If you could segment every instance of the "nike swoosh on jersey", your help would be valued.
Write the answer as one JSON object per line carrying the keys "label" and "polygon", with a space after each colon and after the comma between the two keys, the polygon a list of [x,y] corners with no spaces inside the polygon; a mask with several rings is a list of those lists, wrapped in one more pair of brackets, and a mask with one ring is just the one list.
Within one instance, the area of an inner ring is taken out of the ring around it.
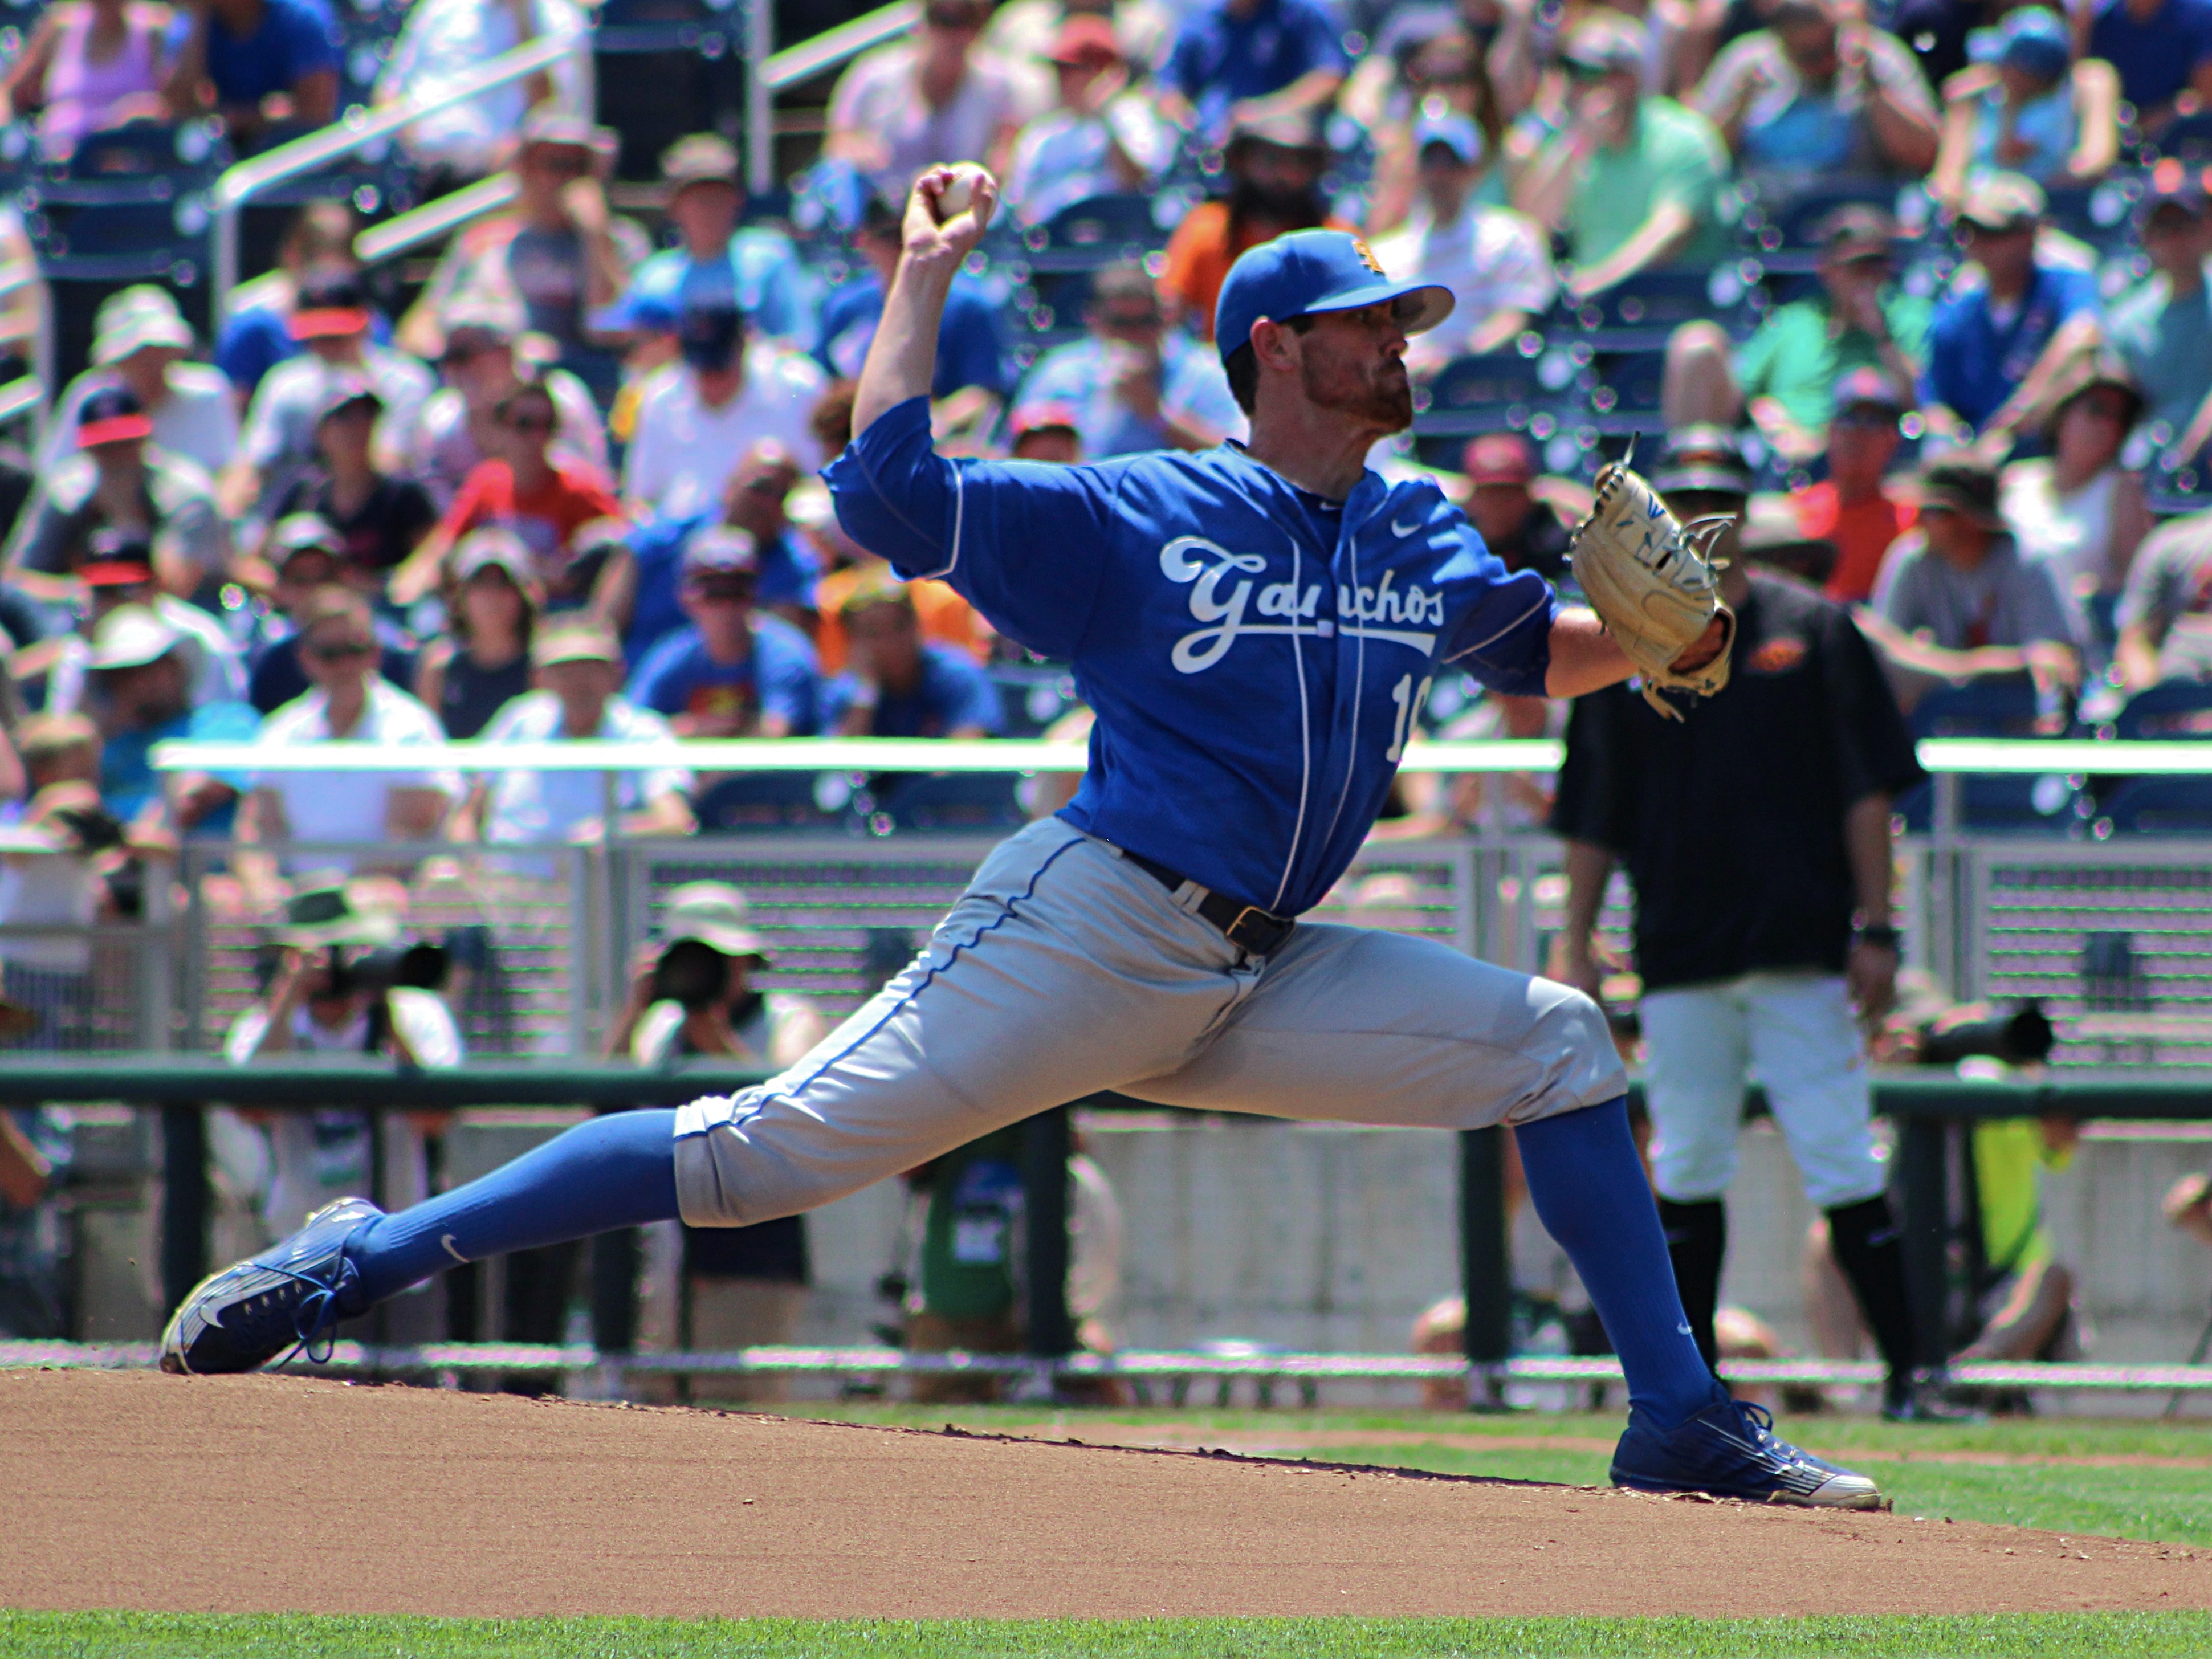
{"label": "nike swoosh on jersey", "polygon": [[1401,538],[1412,536],[1423,527],[1419,521],[1411,526],[1402,525],[1394,520],[1389,526],[1393,534]]}

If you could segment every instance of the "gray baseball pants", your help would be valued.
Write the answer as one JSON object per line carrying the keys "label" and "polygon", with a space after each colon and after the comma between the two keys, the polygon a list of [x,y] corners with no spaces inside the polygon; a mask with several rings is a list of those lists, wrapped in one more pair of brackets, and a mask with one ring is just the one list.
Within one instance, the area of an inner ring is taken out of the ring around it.
{"label": "gray baseball pants", "polygon": [[675,1117],[677,1184],[683,1219],[695,1225],[744,1225],[821,1206],[1036,1113],[1107,1089],[1158,1104],[1293,1118],[1449,1129],[1528,1122],[1620,1097],[1626,1081],[1599,1009],[1575,989],[1479,962],[1436,942],[1332,924],[1302,924],[1268,957],[1250,957],[1192,910],[1205,892],[1189,883],[1175,894],[1107,844],[1054,818],[1031,824],[996,848],[916,960],[798,1064],[761,1086],[684,1106]]}

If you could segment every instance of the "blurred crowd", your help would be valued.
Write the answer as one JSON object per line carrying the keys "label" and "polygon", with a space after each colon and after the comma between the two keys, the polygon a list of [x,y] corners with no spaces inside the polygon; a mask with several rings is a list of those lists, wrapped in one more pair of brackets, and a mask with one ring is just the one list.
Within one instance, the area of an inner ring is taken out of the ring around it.
{"label": "blurred crowd", "polygon": [[[2106,718],[2149,685],[2212,677],[2212,521],[2192,491],[2212,427],[2212,197],[2181,143],[2212,87],[2212,0],[2107,0],[2071,13],[1956,0],[1651,0],[1644,9],[1435,2],[931,0],[910,34],[856,58],[837,76],[821,155],[775,216],[750,215],[732,145],[701,132],[665,151],[651,222],[610,208],[616,137],[580,112],[589,88],[551,73],[407,135],[419,167],[459,179],[503,169],[513,198],[459,230],[409,305],[359,263],[348,203],[306,205],[213,339],[199,337],[164,286],[125,287],[100,305],[85,371],[56,390],[35,447],[13,462],[0,617],[10,651],[0,785],[25,833],[115,860],[198,836],[243,842],[229,893],[246,915],[273,917],[312,859],[258,846],[573,842],[729,826],[744,781],[674,768],[629,775],[611,801],[590,774],[153,773],[151,745],[179,736],[296,749],[348,738],[397,744],[854,735],[983,738],[1024,725],[1003,670],[1036,667],[941,585],[902,583],[840,530],[816,471],[848,441],[853,391],[896,259],[906,185],[930,161],[980,156],[1005,177],[1008,226],[947,308],[932,402],[945,449],[1054,465],[1240,437],[1246,419],[1207,336],[1222,276],[1244,248],[1304,225],[1354,227],[1391,274],[1449,283],[1459,308],[1412,352],[1416,376],[1439,389],[1470,360],[1531,359],[1595,313],[1632,322],[1644,284],[1741,270],[1747,211],[1771,224],[1844,179],[1882,180],[1886,198],[1841,202],[1802,232],[1808,258],[1748,309],[1701,306],[1667,332],[1648,448],[1680,510],[1737,518],[1743,540],[1856,610],[1904,702],[1984,680],[2030,688],[2039,730]],[[65,0],[44,14],[7,82],[15,109],[61,142],[135,117],[313,122],[336,94],[323,0],[210,0],[185,10]],[[1504,418],[1468,443],[1384,445],[1377,466],[1437,473],[1506,563],[1569,581],[1563,552],[1601,449]],[[420,0],[390,61],[447,71],[577,20],[549,4]],[[1542,793],[1525,779],[1438,787],[1409,779],[1385,833],[1542,821]],[[1110,231],[1047,315],[1004,270],[1103,202],[1141,209],[1144,234]],[[1559,714],[1440,685],[1425,711],[1432,730],[1540,733]],[[2058,229],[2050,204],[2102,180],[2122,189],[2099,248]],[[105,902],[56,877],[48,910]]]}

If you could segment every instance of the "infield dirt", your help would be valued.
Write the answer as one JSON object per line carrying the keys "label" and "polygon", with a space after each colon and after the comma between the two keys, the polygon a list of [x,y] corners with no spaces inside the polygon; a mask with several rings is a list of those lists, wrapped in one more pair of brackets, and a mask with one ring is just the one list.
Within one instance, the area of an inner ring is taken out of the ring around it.
{"label": "infield dirt", "polygon": [[507,1616],[599,1613],[875,1617],[1938,1613],[2212,1607],[2212,1553],[1895,1516],[1818,1513],[1556,1486],[664,1409],[632,1408],[280,1377],[186,1379],[139,1373],[0,1371],[0,1605],[19,1607]]}

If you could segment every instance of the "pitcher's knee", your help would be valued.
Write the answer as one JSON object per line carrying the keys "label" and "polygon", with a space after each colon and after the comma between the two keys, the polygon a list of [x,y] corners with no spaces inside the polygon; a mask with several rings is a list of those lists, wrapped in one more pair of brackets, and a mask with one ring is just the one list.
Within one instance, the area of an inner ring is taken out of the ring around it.
{"label": "pitcher's knee", "polygon": [[1531,1051],[1543,1054],[1549,1062],[1553,1103],[1549,1110],[1531,1114],[1535,1117],[1602,1103],[1626,1092],[1626,1073],[1604,1010],[1592,999],[1577,989],[1549,981],[1540,981],[1547,995],[1540,1018],[1529,1040]]}

